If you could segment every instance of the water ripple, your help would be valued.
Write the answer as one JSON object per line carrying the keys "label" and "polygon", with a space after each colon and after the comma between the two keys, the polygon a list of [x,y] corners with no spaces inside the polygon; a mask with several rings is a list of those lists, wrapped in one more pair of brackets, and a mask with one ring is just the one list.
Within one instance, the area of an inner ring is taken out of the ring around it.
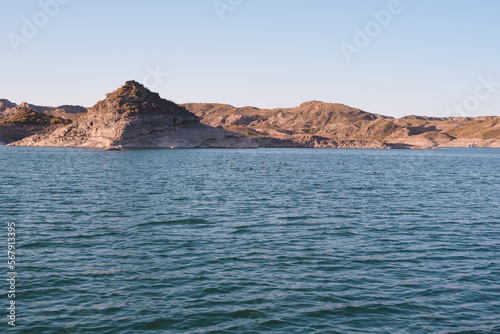
{"label": "water ripple", "polygon": [[132,150],[113,153],[91,150],[0,147],[0,202],[4,221],[16,221],[18,244],[18,333],[437,333],[500,333],[500,187],[500,152],[489,149],[454,149],[447,151],[297,150],[281,149],[237,150]]}

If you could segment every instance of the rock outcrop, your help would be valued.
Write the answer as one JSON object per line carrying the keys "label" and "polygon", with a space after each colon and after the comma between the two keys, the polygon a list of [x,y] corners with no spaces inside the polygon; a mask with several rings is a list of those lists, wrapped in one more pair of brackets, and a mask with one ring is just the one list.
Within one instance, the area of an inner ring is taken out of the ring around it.
{"label": "rock outcrop", "polygon": [[128,81],[124,86],[107,95],[106,99],[100,101],[83,116],[69,125],[60,128],[49,134],[38,134],[10,144],[14,146],[44,146],[67,147],[110,148],[120,147],[125,148],[246,148],[257,147],[252,140],[243,135],[200,123],[198,117],[184,108],[171,101],[163,99],[156,93],[150,91],[142,85],[134,81]]}

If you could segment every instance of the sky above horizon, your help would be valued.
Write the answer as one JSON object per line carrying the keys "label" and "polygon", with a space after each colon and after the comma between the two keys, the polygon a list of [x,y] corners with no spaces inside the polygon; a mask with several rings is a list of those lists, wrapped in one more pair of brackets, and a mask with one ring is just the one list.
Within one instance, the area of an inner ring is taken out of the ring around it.
{"label": "sky above horizon", "polygon": [[178,103],[197,102],[225,103],[240,107],[249,105],[261,108],[294,107],[311,100],[346,104],[369,112],[398,117],[407,115],[452,116],[500,115],[500,19],[500,1],[494,0],[372,0],[368,1],[336,0],[148,0],[141,1],[118,0],[26,0],[22,1],[1,1],[0,6],[3,16],[0,22],[0,97],[18,103],[25,101],[33,104],[55,106],[69,104],[90,107],[129,80],[137,80],[163,97]]}

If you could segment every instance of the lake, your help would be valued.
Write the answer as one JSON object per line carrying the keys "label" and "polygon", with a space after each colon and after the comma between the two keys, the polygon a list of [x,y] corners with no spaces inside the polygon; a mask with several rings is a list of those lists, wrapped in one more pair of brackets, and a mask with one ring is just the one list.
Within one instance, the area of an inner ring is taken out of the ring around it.
{"label": "lake", "polygon": [[[29,148],[0,146],[0,199],[4,237],[0,243],[4,257],[4,277],[7,278],[7,223],[16,223],[16,326],[12,333],[432,333],[500,333],[500,149],[460,148],[445,150],[346,150],[322,149],[194,150],[139,150],[109,151],[63,148]],[[2,282],[4,328],[8,328],[8,281]]]}

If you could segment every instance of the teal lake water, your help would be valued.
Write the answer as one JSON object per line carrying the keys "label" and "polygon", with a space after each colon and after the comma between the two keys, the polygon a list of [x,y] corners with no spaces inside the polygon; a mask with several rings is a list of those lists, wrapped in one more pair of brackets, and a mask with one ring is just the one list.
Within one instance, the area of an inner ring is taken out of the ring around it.
{"label": "teal lake water", "polygon": [[261,149],[257,150],[145,150],[107,151],[75,149],[0,147],[0,201],[3,236],[1,243],[4,267],[3,276],[7,279],[7,222],[15,222],[17,247],[16,329],[7,328],[8,282],[2,278],[2,333],[427,333],[500,333],[500,149],[382,150]]}

